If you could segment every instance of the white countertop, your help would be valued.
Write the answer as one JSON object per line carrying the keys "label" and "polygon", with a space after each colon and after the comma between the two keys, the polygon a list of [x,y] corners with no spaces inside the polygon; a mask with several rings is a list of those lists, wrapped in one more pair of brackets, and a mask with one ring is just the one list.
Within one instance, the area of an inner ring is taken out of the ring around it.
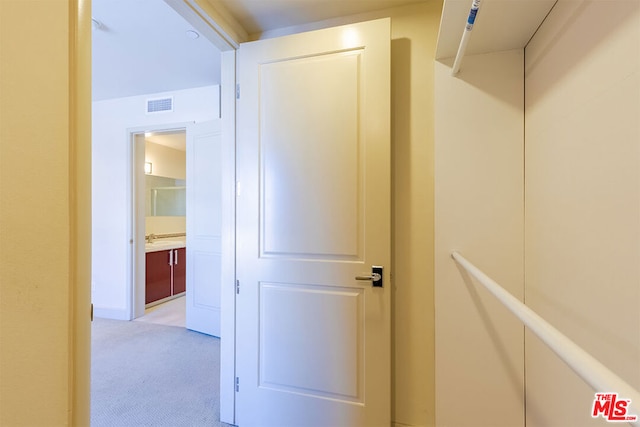
{"label": "white countertop", "polygon": [[182,248],[186,247],[186,242],[184,239],[176,238],[172,238],[168,239],[157,239],[150,243],[145,243],[145,253],[154,252],[173,249]]}

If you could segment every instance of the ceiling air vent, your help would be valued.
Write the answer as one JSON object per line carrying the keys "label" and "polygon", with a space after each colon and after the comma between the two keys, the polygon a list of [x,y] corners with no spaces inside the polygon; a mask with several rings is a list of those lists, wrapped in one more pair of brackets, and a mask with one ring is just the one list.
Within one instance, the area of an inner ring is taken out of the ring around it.
{"label": "ceiling air vent", "polygon": [[147,99],[147,113],[169,112],[173,111],[173,97],[167,97],[169,98]]}

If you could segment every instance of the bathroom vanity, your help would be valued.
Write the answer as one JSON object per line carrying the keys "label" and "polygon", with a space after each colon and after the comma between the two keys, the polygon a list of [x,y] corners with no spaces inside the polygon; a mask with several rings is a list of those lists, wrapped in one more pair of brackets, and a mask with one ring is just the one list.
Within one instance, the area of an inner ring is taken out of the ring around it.
{"label": "bathroom vanity", "polygon": [[145,245],[146,258],[145,267],[145,305],[154,305],[175,297],[182,295],[186,289],[186,246],[184,241],[180,240],[158,240]]}

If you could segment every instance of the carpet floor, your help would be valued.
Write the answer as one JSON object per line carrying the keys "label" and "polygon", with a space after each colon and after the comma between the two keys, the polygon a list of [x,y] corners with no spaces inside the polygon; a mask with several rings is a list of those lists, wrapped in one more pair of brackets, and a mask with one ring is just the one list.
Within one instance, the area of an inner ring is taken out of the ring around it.
{"label": "carpet floor", "polygon": [[123,321],[96,318],[92,324],[91,423],[92,427],[185,426],[228,426],[220,422],[219,403],[220,343],[219,339],[182,328],[145,322]]}

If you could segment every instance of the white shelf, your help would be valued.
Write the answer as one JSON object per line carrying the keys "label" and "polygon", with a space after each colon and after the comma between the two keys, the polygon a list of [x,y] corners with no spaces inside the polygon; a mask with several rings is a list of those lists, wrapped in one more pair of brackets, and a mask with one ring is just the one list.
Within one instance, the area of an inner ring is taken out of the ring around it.
{"label": "white shelf", "polygon": [[[467,55],[503,51],[524,48],[546,16],[555,4],[557,0],[482,0],[466,52]],[[436,54],[436,59],[441,60],[455,57],[466,23],[472,0],[445,0],[442,15]]]}

